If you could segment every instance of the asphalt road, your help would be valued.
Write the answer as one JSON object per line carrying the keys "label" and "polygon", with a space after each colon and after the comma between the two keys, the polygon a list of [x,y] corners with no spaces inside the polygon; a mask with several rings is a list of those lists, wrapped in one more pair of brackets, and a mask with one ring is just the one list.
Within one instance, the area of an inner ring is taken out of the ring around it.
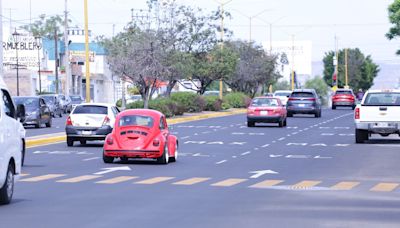
{"label": "asphalt road", "polygon": [[[130,161],[126,163],[104,164],[101,159],[102,145],[96,142],[86,146],[67,147],[65,143],[38,147],[29,149],[23,171],[26,175],[17,183],[12,204],[0,207],[1,227],[200,227],[391,227],[400,227],[399,174],[398,163],[400,156],[398,150],[400,141],[396,139],[385,141],[378,138],[361,145],[354,144],[354,132],[352,110],[324,110],[321,119],[308,116],[296,116],[288,120],[288,128],[279,128],[273,125],[264,125],[252,128],[246,126],[245,115],[230,116],[174,125],[172,131],[178,135],[180,142],[180,155],[177,162],[166,165],[158,165],[151,161]],[[115,167],[122,170],[104,173],[107,169]]]}
{"label": "asphalt road", "polygon": [[56,133],[65,132],[65,125],[68,114],[63,114],[63,115],[60,119],[60,117],[53,118],[52,121],[52,127],[50,128],[46,128],[44,124],[40,127],[42,128],[36,128],[32,125],[25,126],[26,131],[26,135],[27,137],[31,137]]}

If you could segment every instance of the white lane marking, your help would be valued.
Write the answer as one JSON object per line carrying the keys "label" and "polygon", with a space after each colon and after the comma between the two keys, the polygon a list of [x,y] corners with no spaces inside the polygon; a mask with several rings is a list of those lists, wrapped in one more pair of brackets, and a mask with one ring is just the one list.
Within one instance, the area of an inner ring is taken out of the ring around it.
{"label": "white lane marking", "polygon": [[234,142],[230,143],[230,145],[243,145],[247,143],[245,142]]}
{"label": "white lane marking", "polygon": [[270,146],[270,144],[266,144],[260,147],[264,148]]}
{"label": "white lane marking", "polygon": [[276,141],[272,141],[272,143],[276,143]]}
{"label": "white lane marking", "polygon": [[291,135],[292,134],[288,134],[287,137],[290,137]]}
{"label": "white lane marking", "polygon": [[184,142],[184,144],[204,144],[207,142],[205,141],[188,141]]}
{"label": "white lane marking", "polygon": [[309,128],[305,128],[304,131],[310,130],[309,129]]}
{"label": "white lane marking", "polygon": [[252,178],[254,178],[252,179],[260,177],[266,174],[277,174],[279,173],[272,170],[259,170],[257,171],[252,171],[248,173],[253,174],[255,174],[249,177]]}
{"label": "white lane marking", "polygon": [[332,136],[336,134],[333,133],[322,133],[321,136]]}
{"label": "white lane marking", "polygon": [[333,146],[338,147],[347,147],[351,145],[349,144],[336,144]]}
{"label": "white lane marking", "polygon": [[318,143],[316,144],[311,144],[310,146],[314,147],[317,146],[321,146],[326,147],[327,145],[323,143]]}
{"label": "white lane marking", "polygon": [[334,127],[334,129],[350,129],[350,127]]}
{"label": "white lane marking", "polygon": [[222,160],[218,162],[215,163],[217,164],[221,164],[227,162],[227,160]]}
{"label": "white lane marking", "polygon": [[341,134],[338,135],[341,136],[354,136],[356,135],[352,133],[348,134],[341,133]]}
{"label": "white lane marking", "polygon": [[288,155],[284,157],[288,158],[301,159],[305,159],[310,158],[310,155]]}
{"label": "white lane marking", "polygon": [[224,142],[218,141],[214,141],[216,142],[209,142],[206,144],[211,145],[224,145]]}
{"label": "white lane marking", "polygon": [[103,168],[101,169],[105,171],[102,171],[94,173],[94,175],[101,175],[112,172],[119,171],[129,171],[132,169],[128,166],[124,166],[122,167],[113,167],[107,168]]}
{"label": "white lane marking", "polygon": [[247,133],[250,135],[258,135],[262,136],[266,134],[264,133]]}
{"label": "white lane marking", "polygon": [[285,139],[285,137],[281,137],[283,138],[279,138],[278,141],[281,141]]}
{"label": "white lane marking", "polygon": [[254,147],[254,150],[258,150],[260,149],[256,147],[255,149]]}
{"label": "white lane marking", "polygon": [[251,153],[252,152],[249,151],[242,153],[241,156],[244,156]]}
{"label": "white lane marking", "polygon": [[232,158],[237,158],[237,156],[232,156]]}
{"label": "white lane marking", "polygon": [[273,158],[282,157],[284,155],[278,155],[270,154],[269,157]]}
{"label": "white lane marking", "polygon": [[[191,156],[196,157],[210,157],[210,155],[205,155],[200,153],[196,153]],[[182,153],[178,154],[181,155],[181,154]]]}
{"label": "white lane marking", "polygon": [[212,132],[210,131],[206,131],[202,132],[202,134],[207,134]]}
{"label": "white lane marking", "polygon": [[179,138],[181,139],[186,139],[191,137],[189,136],[185,136],[183,137]]}
{"label": "white lane marking", "polygon": [[100,157],[94,157],[90,158],[84,159],[81,161],[87,161],[100,159]]}
{"label": "white lane marking", "polygon": [[330,129],[330,127],[318,127],[321,129]]}
{"label": "white lane marking", "polygon": [[292,135],[295,135],[299,133],[300,132],[293,132]]}
{"label": "white lane marking", "polygon": [[245,135],[245,133],[241,132],[233,132],[230,134],[235,135]]}
{"label": "white lane marking", "polygon": [[315,159],[332,159],[332,157],[323,157],[319,155],[318,155],[313,158]]}
{"label": "white lane marking", "polygon": [[288,143],[287,146],[306,146],[309,144],[307,143]]}

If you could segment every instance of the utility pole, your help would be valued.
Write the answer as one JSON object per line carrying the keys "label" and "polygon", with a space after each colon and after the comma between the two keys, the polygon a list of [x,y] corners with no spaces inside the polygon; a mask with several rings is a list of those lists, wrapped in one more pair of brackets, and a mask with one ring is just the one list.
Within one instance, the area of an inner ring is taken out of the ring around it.
{"label": "utility pole", "polygon": [[347,90],[349,88],[348,81],[348,50],[346,47],[345,52],[345,86]]}
{"label": "utility pole", "polygon": [[294,73],[295,72],[294,65],[294,54],[295,56],[294,47],[294,41],[295,37],[296,36],[292,35],[292,65],[291,80],[291,86],[292,92],[295,88],[295,87],[294,78],[295,80]]}
{"label": "utility pole", "polygon": [[339,84],[338,86],[338,39],[336,35],[335,36],[335,58],[334,62],[335,66],[335,73],[336,77],[335,82],[335,89],[338,88]]}
{"label": "utility pole", "polygon": [[55,51],[55,80],[56,86],[55,84],[56,94],[60,93],[59,92],[59,86],[58,69],[59,62],[58,53],[58,33],[57,28],[55,28],[54,33]]}
{"label": "utility pole", "polygon": [[86,102],[89,103],[90,103],[91,100],[90,95],[90,75],[89,50],[89,46],[88,27],[88,4],[87,0],[84,0],[84,12],[85,32],[85,58],[86,76]]}
{"label": "utility pole", "polygon": [[65,4],[64,21],[64,35],[65,55],[64,59],[65,73],[65,95],[68,96],[69,96],[70,92],[70,87],[71,73],[69,61],[69,49],[68,30],[68,13],[67,0],[65,0]]}

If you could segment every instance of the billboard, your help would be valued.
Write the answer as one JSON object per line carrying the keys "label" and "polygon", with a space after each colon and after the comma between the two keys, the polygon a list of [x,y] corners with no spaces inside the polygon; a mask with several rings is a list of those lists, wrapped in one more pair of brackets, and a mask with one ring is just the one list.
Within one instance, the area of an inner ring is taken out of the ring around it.
{"label": "billboard", "polygon": [[31,36],[20,34],[17,43],[14,39],[10,34],[2,43],[3,51],[3,65],[16,65],[17,61],[17,54],[18,56],[18,62],[19,68],[33,69],[37,70],[39,63],[39,54],[41,56],[42,46],[38,40]]}

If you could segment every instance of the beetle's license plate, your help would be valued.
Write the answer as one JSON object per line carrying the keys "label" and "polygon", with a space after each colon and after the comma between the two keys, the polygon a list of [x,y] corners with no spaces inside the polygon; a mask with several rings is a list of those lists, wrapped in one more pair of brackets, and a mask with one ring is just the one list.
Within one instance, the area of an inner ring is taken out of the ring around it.
{"label": "beetle's license plate", "polygon": [[92,133],[92,131],[84,131],[86,130],[82,131],[82,135],[91,135]]}

